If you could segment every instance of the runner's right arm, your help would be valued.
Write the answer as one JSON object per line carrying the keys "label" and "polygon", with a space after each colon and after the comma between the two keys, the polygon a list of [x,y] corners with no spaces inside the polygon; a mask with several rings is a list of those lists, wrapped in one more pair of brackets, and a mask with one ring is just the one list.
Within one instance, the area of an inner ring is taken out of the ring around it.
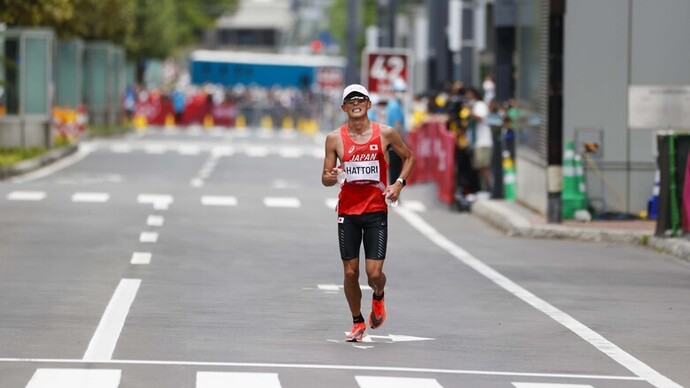
{"label": "runner's right arm", "polygon": [[337,141],[339,134],[334,131],[327,135],[325,143],[325,155],[322,176],[322,184],[325,186],[334,186],[337,182],[338,171],[336,167],[338,158],[337,151]]}

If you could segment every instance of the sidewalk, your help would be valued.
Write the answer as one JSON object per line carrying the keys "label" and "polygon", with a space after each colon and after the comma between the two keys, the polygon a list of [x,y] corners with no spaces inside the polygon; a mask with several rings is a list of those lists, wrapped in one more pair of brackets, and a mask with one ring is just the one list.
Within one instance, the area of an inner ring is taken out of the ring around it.
{"label": "sidewalk", "polygon": [[511,236],[535,238],[569,239],[585,241],[597,241],[638,245],[661,251],[690,262],[690,239],[684,238],[661,238],[653,236],[657,222],[644,220],[638,221],[594,221],[586,223],[575,221],[565,221],[560,224],[547,224],[545,217],[530,210],[514,202],[499,200],[478,200],[472,204],[471,213],[494,225]]}

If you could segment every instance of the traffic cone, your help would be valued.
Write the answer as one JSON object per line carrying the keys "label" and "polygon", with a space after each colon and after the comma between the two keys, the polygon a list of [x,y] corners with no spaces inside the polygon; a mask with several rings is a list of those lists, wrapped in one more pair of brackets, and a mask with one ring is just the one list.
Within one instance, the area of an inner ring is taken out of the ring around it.
{"label": "traffic cone", "polygon": [[509,151],[505,150],[502,154],[503,158],[502,167],[503,165],[503,185],[504,199],[508,201],[516,201],[516,178],[514,164]]}
{"label": "traffic cone", "polygon": [[652,194],[649,198],[648,202],[647,219],[656,219],[658,215],[659,202],[660,182],[660,172],[657,166]]}
{"label": "traffic cone", "polygon": [[[586,199],[584,193],[582,192],[580,182],[584,187],[584,178],[581,182],[576,175],[576,166],[574,145],[572,141],[566,142],[566,149],[563,155],[562,177],[563,181],[562,194],[562,215],[563,219],[574,219],[576,210],[581,210],[586,208]],[[580,170],[582,168],[580,161]]]}

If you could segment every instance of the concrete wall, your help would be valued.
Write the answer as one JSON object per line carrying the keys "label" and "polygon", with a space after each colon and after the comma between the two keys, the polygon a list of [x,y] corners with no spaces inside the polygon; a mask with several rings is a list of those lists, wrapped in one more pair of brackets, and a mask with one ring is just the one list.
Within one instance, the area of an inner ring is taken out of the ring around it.
{"label": "concrete wall", "polygon": [[576,140],[579,150],[582,143],[592,141],[600,143],[602,152],[594,155],[595,166],[587,168],[588,193],[592,201],[603,210],[635,212],[646,209],[648,198],[652,191],[656,166],[654,134],[655,128],[630,130],[627,123],[628,85],[690,85],[690,22],[690,0],[665,0],[659,3],[642,0],[569,0],[567,4],[565,26],[564,94],[564,140]]}

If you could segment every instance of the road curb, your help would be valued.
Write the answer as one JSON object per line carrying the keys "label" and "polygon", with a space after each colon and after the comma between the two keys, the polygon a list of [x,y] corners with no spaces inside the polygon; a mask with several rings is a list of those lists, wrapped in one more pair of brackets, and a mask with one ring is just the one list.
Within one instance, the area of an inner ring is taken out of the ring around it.
{"label": "road curb", "polygon": [[535,225],[525,216],[511,209],[503,200],[480,200],[473,203],[471,210],[472,213],[511,236],[544,239],[566,239],[591,242],[605,242],[643,246],[649,248],[669,254],[684,260],[690,262],[690,241],[680,238],[659,238],[648,232],[636,231],[609,230],[590,228],[582,228],[560,225]]}
{"label": "road curb", "polygon": [[24,174],[33,171],[50,164],[72,154],[78,150],[78,144],[73,144],[65,146],[59,148],[53,149],[38,157],[20,162],[14,165],[0,168],[0,180],[2,180],[15,176]]}

